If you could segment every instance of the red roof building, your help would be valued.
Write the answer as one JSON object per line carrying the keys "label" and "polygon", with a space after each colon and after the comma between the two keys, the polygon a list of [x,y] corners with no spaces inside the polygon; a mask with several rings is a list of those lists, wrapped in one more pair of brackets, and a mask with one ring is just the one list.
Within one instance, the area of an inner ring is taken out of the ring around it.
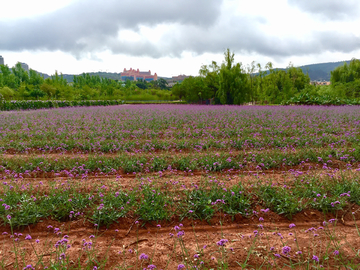
{"label": "red roof building", "polygon": [[131,68],[128,70],[127,71],[125,67],[122,73],[121,71],[121,80],[125,81],[127,80],[131,80],[131,81],[135,80],[142,79],[145,81],[150,81],[157,80],[157,74],[151,75],[151,71],[139,71],[139,69],[136,70]]}

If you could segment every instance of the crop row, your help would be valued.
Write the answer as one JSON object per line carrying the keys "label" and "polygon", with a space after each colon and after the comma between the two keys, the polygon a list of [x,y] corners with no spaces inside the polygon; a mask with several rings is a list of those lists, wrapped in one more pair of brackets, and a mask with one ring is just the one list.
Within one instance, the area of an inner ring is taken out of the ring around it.
{"label": "crop row", "polygon": [[306,148],[295,151],[272,150],[246,153],[241,152],[235,155],[228,153],[215,154],[207,152],[203,153],[192,153],[180,155],[175,155],[171,153],[167,153],[160,155],[135,155],[121,154],[109,157],[98,155],[91,155],[87,157],[66,157],[49,158],[45,156],[31,156],[27,158],[20,156],[14,156],[10,158],[3,158],[0,162],[0,172],[11,171],[18,173],[38,173],[47,172],[77,175],[85,174],[93,172],[100,172],[109,173],[119,171],[126,173],[141,172],[147,173],[168,170],[192,171],[196,170],[215,171],[220,171],[228,169],[255,169],[260,170],[285,168],[312,162],[325,169],[336,168],[352,168],[356,169],[356,163],[360,161],[360,148],[348,149],[340,150],[342,149],[327,148],[311,149]]}
{"label": "crop row", "polygon": [[198,139],[191,138],[189,139],[179,138],[159,139],[153,138],[150,140],[134,140],[115,138],[117,139],[107,139],[96,142],[94,138],[88,139],[51,137],[40,135],[35,135],[30,138],[26,135],[13,135],[8,134],[6,139],[3,139],[3,143],[0,148],[0,152],[6,153],[8,150],[21,153],[32,152],[78,152],[87,153],[91,152],[114,153],[123,151],[132,152],[145,152],[179,150],[192,150],[196,151],[207,150],[242,150],[278,148],[295,148],[304,147],[308,148],[332,146],[345,145],[350,149],[359,145],[359,136],[350,137],[336,136],[327,136],[315,137],[311,136],[305,137],[261,138],[247,137],[228,139],[209,139],[205,137]]}
{"label": "crop row", "polygon": [[129,189],[122,189],[120,180],[113,186],[104,185],[84,191],[80,184],[67,181],[61,185],[53,185],[46,191],[41,191],[41,183],[36,186],[32,185],[25,189],[15,180],[3,183],[4,192],[0,197],[0,217],[5,224],[10,222],[14,226],[22,226],[38,222],[41,219],[50,218],[62,221],[81,217],[85,217],[95,224],[107,226],[116,221],[121,217],[129,217],[145,221],[153,221],[168,220],[175,215],[184,218],[210,220],[216,212],[221,212],[232,216],[240,214],[246,218],[257,214],[255,210],[259,208],[268,208],[276,213],[284,215],[291,219],[293,215],[305,209],[315,209],[327,213],[345,209],[350,202],[360,205],[360,195],[359,174],[353,174],[341,179],[335,180],[330,177],[319,184],[318,177],[299,177],[287,185],[280,185],[270,182],[266,184],[258,182],[245,187],[240,183],[227,188],[224,183],[213,178],[206,179],[198,185],[185,186],[181,181],[172,180],[160,183],[157,179],[139,180]]}

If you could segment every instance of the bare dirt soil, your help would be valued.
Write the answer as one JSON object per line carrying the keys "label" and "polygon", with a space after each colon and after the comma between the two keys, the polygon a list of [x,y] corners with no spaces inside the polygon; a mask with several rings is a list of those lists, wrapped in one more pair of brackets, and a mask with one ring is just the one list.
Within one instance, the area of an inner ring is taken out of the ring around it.
{"label": "bare dirt soil", "polygon": [[[108,258],[105,269],[110,269],[118,265],[131,266],[145,267],[150,264],[150,260],[138,261],[136,257],[143,253],[147,254],[158,269],[164,269],[168,264],[168,269],[175,269],[179,263],[186,262],[190,265],[195,265],[200,262],[193,256],[201,253],[201,259],[214,268],[225,257],[229,264],[229,269],[241,269],[238,263],[244,263],[250,253],[247,263],[257,268],[264,263],[271,268],[277,265],[281,266],[298,263],[303,262],[299,267],[305,266],[308,260],[312,263],[313,255],[322,256],[326,250],[327,239],[330,231],[339,241],[339,246],[346,243],[356,250],[360,249],[360,244],[357,237],[345,237],[357,235],[357,229],[351,215],[346,213],[342,220],[324,225],[322,221],[336,218],[330,215],[326,216],[317,211],[307,211],[299,213],[289,220],[270,211],[264,214],[259,214],[247,219],[236,215],[233,220],[229,217],[216,215],[209,223],[205,221],[187,219],[180,221],[176,218],[158,223],[135,224],[135,220],[123,218],[108,228],[97,228],[82,219],[62,223],[50,220],[46,220],[35,225],[28,226],[16,231],[23,234],[15,244],[20,245],[22,249],[27,251],[24,260],[28,265],[42,255],[44,262],[57,259],[54,245],[67,234],[71,247],[65,252],[72,265],[77,265],[79,257],[83,264],[91,255],[94,262]],[[3,246],[2,250],[6,265],[10,270],[14,264],[13,242],[9,239],[10,231],[10,227],[1,227],[2,232],[9,233],[0,237]],[[189,256],[183,256],[174,227],[178,225],[185,234],[181,237]],[[215,244],[222,239],[227,239],[225,256],[218,251],[222,248]],[[332,254],[335,250],[329,250],[328,269],[335,263]],[[284,245],[291,247],[291,256],[283,255],[282,250]],[[349,248],[343,256],[353,256],[353,251]],[[84,246],[85,242],[92,242],[91,250]],[[32,240],[24,240],[27,234],[31,235]],[[280,254],[279,258],[274,258],[272,254]],[[54,233],[54,228],[59,228],[58,234]],[[293,222],[297,227],[288,228]],[[264,221],[260,222],[259,217],[264,217]],[[356,213],[356,218],[360,220],[360,215]],[[295,254],[299,250],[303,254]],[[36,238],[41,242],[36,244]],[[178,243],[174,249],[174,242]],[[97,251],[89,256],[93,250]]]}

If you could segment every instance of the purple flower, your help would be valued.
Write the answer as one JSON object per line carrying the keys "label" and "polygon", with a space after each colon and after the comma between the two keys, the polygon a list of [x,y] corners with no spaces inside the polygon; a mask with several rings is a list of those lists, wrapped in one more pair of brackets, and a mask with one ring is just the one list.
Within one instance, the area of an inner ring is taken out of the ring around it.
{"label": "purple flower", "polygon": [[288,246],[284,246],[282,250],[283,255],[284,254],[286,254],[290,253],[291,249],[292,248]]}
{"label": "purple flower", "polygon": [[35,268],[30,264],[31,265],[27,265],[27,266],[23,268],[23,270],[30,269],[35,270]]}
{"label": "purple flower", "polygon": [[336,250],[332,253],[336,256],[339,255],[339,251],[337,250]]}
{"label": "purple flower", "polygon": [[11,220],[11,216],[9,215],[7,215],[7,219],[10,220]]}
{"label": "purple flower", "polygon": [[66,256],[65,253],[61,253],[59,257],[59,260],[61,260],[65,259]]}
{"label": "purple flower", "polygon": [[179,264],[177,268],[177,270],[180,270],[186,267],[185,266],[184,264]]}
{"label": "purple flower", "polygon": [[26,235],[25,240],[31,240],[33,238],[29,235],[30,234]]}
{"label": "purple flower", "polygon": [[312,260],[317,261],[315,262],[319,262],[319,258],[315,255],[313,255]]}
{"label": "purple flower", "polygon": [[224,246],[228,241],[227,239],[222,239],[216,243],[218,244],[216,245],[220,246]]}
{"label": "purple flower", "polygon": [[156,266],[152,264],[150,266],[149,264],[147,268],[151,270],[156,268]]}
{"label": "purple flower", "polygon": [[140,260],[145,260],[149,259],[148,255],[147,255],[144,253],[142,253],[139,257]]}
{"label": "purple flower", "polygon": [[296,226],[294,223],[293,223],[289,225],[289,228],[292,228]]}

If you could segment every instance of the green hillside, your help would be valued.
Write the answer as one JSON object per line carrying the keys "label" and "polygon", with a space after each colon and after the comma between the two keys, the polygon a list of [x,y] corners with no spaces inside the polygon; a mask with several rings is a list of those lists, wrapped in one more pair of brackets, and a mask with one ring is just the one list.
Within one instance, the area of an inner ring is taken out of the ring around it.
{"label": "green hillside", "polygon": [[312,81],[317,81],[321,80],[330,81],[330,72],[335,69],[335,68],[344,64],[344,62],[348,64],[351,62],[348,60],[349,61],[334,62],[323,63],[306,65],[304,66],[300,66],[304,73],[308,72],[309,76]]}

